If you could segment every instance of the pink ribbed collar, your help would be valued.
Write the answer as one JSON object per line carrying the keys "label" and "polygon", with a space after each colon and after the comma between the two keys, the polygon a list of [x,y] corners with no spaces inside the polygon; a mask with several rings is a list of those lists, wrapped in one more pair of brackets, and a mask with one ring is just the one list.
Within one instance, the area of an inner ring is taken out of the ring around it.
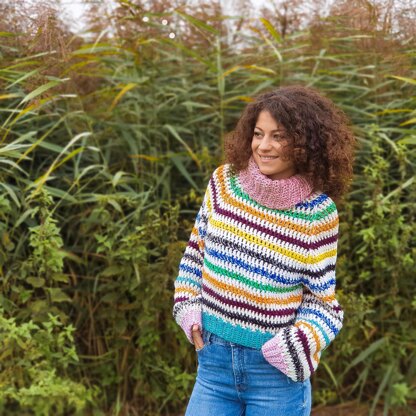
{"label": "pink ribbed collar", "polygon": [[297,174],[285,179],[272,180],[261,172],[253,158],[251,157],[247,168],[238,173],[238,178],[242,188],[249,196],[260,204],[273,209],[288,209],[308,198],[312,192],[312,187],[304,176]]}

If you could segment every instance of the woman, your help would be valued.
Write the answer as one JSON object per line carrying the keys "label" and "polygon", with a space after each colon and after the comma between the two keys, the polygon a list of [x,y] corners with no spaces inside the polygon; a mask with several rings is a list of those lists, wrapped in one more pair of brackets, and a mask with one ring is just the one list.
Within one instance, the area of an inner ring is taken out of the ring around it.
{"label": "woman", "polygon": [[264,93],[247,106],[226,144],[226,163],[215,170],[210,180],[175,282],[174,317],[196,349],[199,363],[196,383],[185,415],[246,416],[271,415],[298,416],[311,414],[311,374],[317,369],[321,354],[342,328],[343,312],[335,296],[335,269],[339,222],[335,203],[345,194],[352,176],[354,137],[348,127],[345,115],[329,100],[313,89],[299,86],[288,86]]}

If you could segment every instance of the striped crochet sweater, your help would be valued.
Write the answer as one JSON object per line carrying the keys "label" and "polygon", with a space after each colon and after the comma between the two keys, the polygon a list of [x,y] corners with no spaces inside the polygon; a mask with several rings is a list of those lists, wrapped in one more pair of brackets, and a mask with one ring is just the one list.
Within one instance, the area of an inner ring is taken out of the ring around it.
{"label": "striped crochet sweater", "polygon": [[336,336],[342,326],[343,312],[335,297],[335,268],[338,233],[338,216],[335,204],[325,193],[313,192],[306,199],[287,209],[272,209],[261,205],[244,192],[238,175],[232,173],[229,165],[221,165],[212,175],[187,246],[179,267],[179,274],[175,282],[175,302],[173,312],[175,318],[192,343],[191,327],[195,323],[227,340],[244,346],[261,349],[265,359],[295,381],[305,380],[316,370],[322,352]]}

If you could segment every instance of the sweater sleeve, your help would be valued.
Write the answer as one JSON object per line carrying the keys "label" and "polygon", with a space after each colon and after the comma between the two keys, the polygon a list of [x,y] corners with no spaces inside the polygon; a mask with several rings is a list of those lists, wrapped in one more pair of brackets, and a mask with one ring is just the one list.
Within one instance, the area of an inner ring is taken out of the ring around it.
{"label": "sweater sleeve", "polygon": [[294,324],[281,330],[270,340],[263,345],[262,350],[265,359],[295,381],[302,381],[310,377],[313,372],[317,369],[322,351],[326,349],[341,329],[343,320],[343,312],[335,296],[335,267],[336,261],[339,221],[335,203],[328,197],[325,207],[314,214],[313,224],[310,241],[310,247],[303,283],[303,295],[302,302],[297,312]]}
{"label": "sweater sleeve", "polygon": [[192,327],[194,323],[201,327],[201,295],[202,273],[204,254],[204,240],[206,232],[208,220],[208,215],[210,207],[210,186],[208,185],[203,201],[198,213],[185,251],[179,265],[179,272],[174,284],[175,289],[174,296],[174,300],[173,315],[176,321],[182,328],[190,342],[193,343],[192,336]]}

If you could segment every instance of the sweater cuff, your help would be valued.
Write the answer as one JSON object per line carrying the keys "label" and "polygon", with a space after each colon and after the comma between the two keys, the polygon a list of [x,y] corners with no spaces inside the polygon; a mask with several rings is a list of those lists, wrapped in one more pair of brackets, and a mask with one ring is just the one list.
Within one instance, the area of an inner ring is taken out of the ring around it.
{"label": "sweater cuff", "polygon": [[190,343],[193,344],[192,333],[192,325],[197,324],[202,331],[202,324],[201,311],[199,310],[192,309],[188,311],[187,311],[182,318],[180,325],[183,330],[185,333]]}
{"label": "sweater cuff", "polygon": [[288,374],[288,366],[285,360],[285,355],[284,357],[283,349],[280,343],[280,339],[277,335],[265,343],[261,349],[264,357],[270,364],[278,369],[287,376]]}

